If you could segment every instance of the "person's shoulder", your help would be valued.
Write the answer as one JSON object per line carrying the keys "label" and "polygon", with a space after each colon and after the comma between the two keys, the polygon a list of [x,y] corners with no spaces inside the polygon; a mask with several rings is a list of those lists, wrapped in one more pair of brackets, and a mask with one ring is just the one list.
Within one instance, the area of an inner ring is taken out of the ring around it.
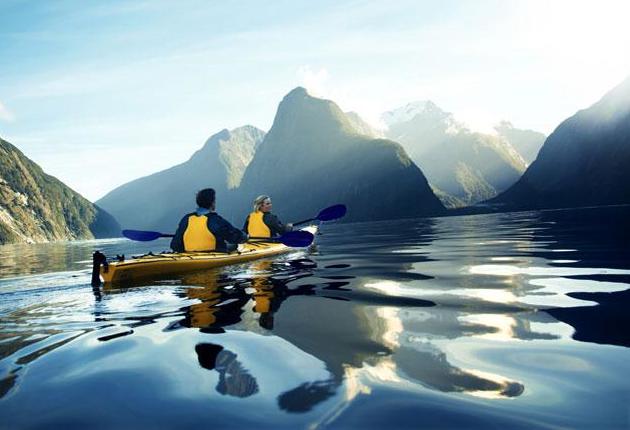
{"label": "person's shoulder", "polygon": [[274,214],[270,212],[266,212],[265,214],[264,212],[263,218],[270,219],[277,219],[277,216]]}
{"label": "person's shoulder", "polygon": [[183,215],[180,221],[181,222],[188,219],[191,215],[195,215],[197,213],[193,212],[190,212],[192,213],[188,213],[184,215]]}
{"label": "person's shoulder", "polygon": [[217,213],[216,212],[212,212],[208,214],[207,215],[208,219],[210,220],[210,219],[217,223],[224,224],[222,223],[229,224],[230,224],[227,220]]}

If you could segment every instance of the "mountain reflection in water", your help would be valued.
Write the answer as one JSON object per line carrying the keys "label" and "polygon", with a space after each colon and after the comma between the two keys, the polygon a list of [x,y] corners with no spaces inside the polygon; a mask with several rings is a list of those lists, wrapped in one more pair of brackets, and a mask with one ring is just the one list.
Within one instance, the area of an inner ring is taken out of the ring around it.
{"label": "mountain reflection in water", "polygon": [[[79,422],[87,425],[97,419],[93,409],[76,406],[98,392],[98,422],[105,427],[170,427],[211,417],[218,426],[247,427],[344,427],[415,426],[419,410],[423,411],[423,423],[431,427],[491,426],[532,427],[574,426],[623,427],[627,422],[626,396],[604,396],[609,392],[629,393],[628,384],[616,376],[630,370],[627,310],[630,272],[627,207],[562,211],[532,212],[323,226],[317,249],[229,267],[131,285],[89,287],[89,258],[96,246],[107,254],[145,252],[148,245],[114,241],[46,245],[46,252],[56,254],[47,260],[39,249],[26,254],[23,268],[15,269],[6,261],[16,261],[20,247],[0,247],[0,410],[9,427],[52,426]],[[64,401],[53,400],[46,406],[38,404],[37,398],[56,398],[52,393],[63,393]],[[132,397],[135,408],[126,410],[114,406]],[[264,424],[255,418],[264,414]]]}

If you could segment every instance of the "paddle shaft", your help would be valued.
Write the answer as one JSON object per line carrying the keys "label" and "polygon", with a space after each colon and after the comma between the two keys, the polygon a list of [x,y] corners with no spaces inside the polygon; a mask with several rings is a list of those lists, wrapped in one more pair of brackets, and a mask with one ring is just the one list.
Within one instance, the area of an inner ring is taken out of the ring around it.
{"label": "paddle shaft", "polygon": [[152,231],[146,231],[125,229],[121,232],[123,236],[132,240],[141,241],[150,241],[155,240],[159,238],[166,237],[173,237],[173,234],[168,234]]}
{"label": "paddle shaft", "polygon": [[293,226],[307,223],[315,220],[322,221],[329,221],[343,217],[346,213],[346,206],[342,204],[338,204],[326,208],[320,211],[318,215],[315,217],[307,219],[294,223],[293,222]]}
{"label": "paddle shaft", "polygon": [[280,237],[248,237],[247,241],[251,240],[266,241],[274,242],[278,242]]}
{"label": "paddle shaft", "polygon": [[293,222],[293,226],[297,226],[298,225],[307,223],[318,219],[316,216],[315,218],[311,218],[301,221],[294,223]]}
{"label": "paddle shaft", "polygon": [[[308,232],[302,231],[295,231],[293,232],[288,232],[278,237],[256,237],[248,238],[257,241],[264,241],[274,243],[282,243],[287,246],[294,247],[302,247],[310,245],[313,239],[313,235]],[[142,241],[151,241],[163,237],[173,237],[174,235],[151,231],[127,230],[123,230],[123,236],[133,240]]]}

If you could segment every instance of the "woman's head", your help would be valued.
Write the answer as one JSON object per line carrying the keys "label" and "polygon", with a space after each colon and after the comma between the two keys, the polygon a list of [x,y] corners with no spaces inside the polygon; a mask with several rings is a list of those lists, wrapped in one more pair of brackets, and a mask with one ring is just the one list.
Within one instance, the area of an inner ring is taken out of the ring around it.
{"label": "woman's head", "polygon": [[269,196],[265,195],[259,195],[254,201],[253,207],[254,211],[269,212],[271,211],[272,206],[271,199]]}

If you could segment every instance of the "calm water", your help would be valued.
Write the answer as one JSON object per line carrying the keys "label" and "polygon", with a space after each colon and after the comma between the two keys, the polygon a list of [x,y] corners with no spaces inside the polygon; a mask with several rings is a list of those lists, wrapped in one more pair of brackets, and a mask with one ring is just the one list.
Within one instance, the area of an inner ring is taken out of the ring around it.
{"label": "calm water", "polygon": [[91,254],[97,248],[109,255],[165,250],[167,241],[139,244],[120,240],[0,247],[0,428],[179,428],[194,424],[219,428],[630,428],[630,227],[630,207],[615,208],[536,212],[323,226],[317,249],[188,276],[114,288],[89,286]]}

